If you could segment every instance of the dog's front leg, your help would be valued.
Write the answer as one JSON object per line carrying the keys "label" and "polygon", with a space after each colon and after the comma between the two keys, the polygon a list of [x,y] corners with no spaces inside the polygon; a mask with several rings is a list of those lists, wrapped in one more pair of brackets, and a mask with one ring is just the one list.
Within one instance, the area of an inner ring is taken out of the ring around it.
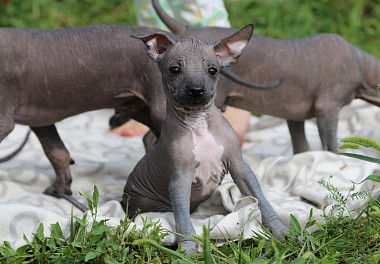
{"label": "dog's front leg", "polygon": [[[176,232],[185,236],[190,237],[195,231],[190,218],[190,200],[192,181],[192,174],[186,173],[181,172],[172,177],[171,181],[169,185],[169,190],[176,226]],[[186,255],[197,251],[197,243],[190,240],[181,236],[177,236],[178,245],[181,245],[181,249],[186,251]]]}
{"label": "dog's front leg", "polygon": [[277,239],[282,240],[284,234],[288,232],[288,229],[279,219],[268,200],[265,197],[263,193],[260,185],[255,175],[249,166],[244,161],[242,157],[236,157],[230,163],[229,170],[234,181],[237,185],[242,194],[246,196],[251,196],[255,197],[258,201],[262,218],[262,222],[265,227],[268,228]]}

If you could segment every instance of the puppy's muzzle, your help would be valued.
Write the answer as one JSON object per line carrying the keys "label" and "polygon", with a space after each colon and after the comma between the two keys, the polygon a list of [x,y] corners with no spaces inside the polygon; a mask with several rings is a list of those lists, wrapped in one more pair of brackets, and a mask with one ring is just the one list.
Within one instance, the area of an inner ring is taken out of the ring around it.
{"label": "puppy's muzzle", "polygon": [[205,87],[202,85],[187,85],[186,87],[186,91],[187,89],[189,95],[196,98],[200,97],[205,94]]}

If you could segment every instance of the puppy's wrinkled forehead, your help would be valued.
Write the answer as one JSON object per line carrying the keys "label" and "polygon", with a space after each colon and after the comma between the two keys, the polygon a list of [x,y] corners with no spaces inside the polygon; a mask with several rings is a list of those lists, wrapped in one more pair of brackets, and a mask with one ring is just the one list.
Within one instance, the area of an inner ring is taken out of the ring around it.
{"label": "puppy's wrinkled forehead", "polygon": [[192,63],[190,62],[201,63],[205,62],[210,63],[217,65],[218,61],[213,48],[202,40],[195,38],[188,39],[183,39],[179,40],[176,44],[171,47],[171,51],[166,58],[166,62],[182,61]]}

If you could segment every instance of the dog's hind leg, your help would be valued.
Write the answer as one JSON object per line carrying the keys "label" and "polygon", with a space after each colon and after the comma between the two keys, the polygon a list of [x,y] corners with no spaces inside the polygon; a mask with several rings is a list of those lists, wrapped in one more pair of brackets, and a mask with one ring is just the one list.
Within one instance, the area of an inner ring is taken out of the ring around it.
{"label": "dog's hind leg", "polygon": [[49,126],[39,127],[33,127],[31,128],[38,138],[42,146],[45,153],[52,165],[55,171],[56,175],[56,179],[52,186],[47,188],[44,193],[50,195],[57,197],[60,197],[59,193],[71,195],[71,190],[70,188],[72,180],[71,174],[69,169],[69,165],[73,163],[69,153],[62,141],[60,137],[54,124]]}
{"label": "dog's hind leg", "polygon": [[299,121],[287,120],[287,122],[292,142],[293,149],[293,153],[296,154],[303,152],[309,151],[311,149],[310,148],[305,135],[305,122],[303,121]]}
{"label": "dog's hind leg", "polygon": [[39,140],[43,148],[46,155],[50,161],[55,171],[56,175],[56,179],[52,186],[47,188],[44,193],[50,195],[60,198],[63,198],[67,200],[83,212],[88,210],[87,206],[84,205],[71,196],[72,193],[70,188],[71,186],[72,179],[69,167],[70,164],[74,164],[74,161],[70,157],[70,155],[59,135],[54,124],[49,126],[41,127],[32,127],[33,132],[35,133]]}

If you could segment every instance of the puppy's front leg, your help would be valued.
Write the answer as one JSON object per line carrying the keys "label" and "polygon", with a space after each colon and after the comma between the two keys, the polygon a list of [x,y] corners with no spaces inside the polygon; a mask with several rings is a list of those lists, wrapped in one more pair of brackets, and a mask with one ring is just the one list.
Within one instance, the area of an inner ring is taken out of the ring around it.
{"label": "puppy's front leg", "polygon": [[280,240],[283,239],[283,234],[287,233],[288,229],[279,219],[268,200],[265,197],[263,193],[260,185],[255,175],[249,166],[243,160],[242,156],[239,157],[235,156],[229,164],[229,170],[234,181],[237,185],[242,194],[246,196],[251,196],[255,197],[258,201],[261,213],[263,225],[270,230],[275,237]]}
{"label": "puppy's front leg", "polygon": [[[176,232],[184,235],[190,237],[195,231],[190,218],[190,199],[192,183],[192,175],[189,173],[185,173],[181,172],[172,177],[171,181],[168,188],[169,190],[176,226]],[[178,245],[181,244],[181,248],[188,254],[195,252],[197,252],[197,243],[196,243],[178,235]]]}

